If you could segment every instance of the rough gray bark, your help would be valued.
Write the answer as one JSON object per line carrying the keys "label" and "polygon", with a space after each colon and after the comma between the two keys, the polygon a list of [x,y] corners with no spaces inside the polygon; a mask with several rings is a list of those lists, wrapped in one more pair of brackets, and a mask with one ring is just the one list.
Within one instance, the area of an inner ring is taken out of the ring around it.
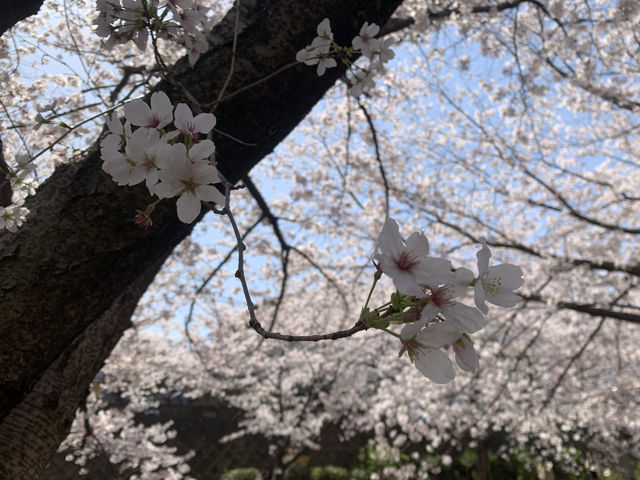
{"label": "rough gray bark", "polygon": [[490,450],[489,445],[489,439],[482,439],[478,441],[478,445],[476,449],[477,459],[476,463],[475,480],[492,480],[492,476],[491,471],[489,455]]}
{"label": "rough gray bark", "polygon": [[7,30],[20,21],[38,12],[44,0],[5,0],[2,5],[2,15],[0,15],[0,37]]}
{"label": "rough gray bark", "polygon": [[[149,200],[147,189],[118,187],[101,169],[97,144],[78,162],[59,167],[26,204],[32,214],[17,234],[0,234],[0,477],[15,480],[39,478],[51,455],[67,433],[75,412],[90,382],[129,323],[129,319],[139,299],[171,251],[192,229],[178,221],[174,201],[163,201],[153,213],[153,226],[147,230],[136,229],[132,222],[134,208],[143,208]],[[235,73],[226,92],[230,93],[257,81],[294,60],[296,52],[314,38],[316,25],[325,17],[330,17],[336,41],[347,45],[365,20],[383,25],[402,0],[244,0]],[[343,67],[330,70],[319,79],[314,68],[298,65],[223,102],[215,112],[220,129],[254,146],[243,145],[222,136],[215,138],[219,168],[230,181],[236,182],[264,157],[297,125],[342,73]],[[202,104],[214,101],[229,71],[235,9],[211,33],[212,47],[191,70],[183,58],[172,71]],[[185,101],[179,89],[165,83],[158,87],[168,93],[173,102]]]}

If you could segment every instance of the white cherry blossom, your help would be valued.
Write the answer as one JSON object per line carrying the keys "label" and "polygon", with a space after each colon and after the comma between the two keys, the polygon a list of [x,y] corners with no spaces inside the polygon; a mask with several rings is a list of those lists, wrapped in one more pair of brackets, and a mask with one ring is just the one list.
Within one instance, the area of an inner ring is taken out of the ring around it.
{"label": "white cherry blossom", "polygon": [[29,209],[22,206],[24,203],[24,199],[20,199],[7,207],[0,206],[0,230],[5,229],[12,233],[16,233],[19,227],[23,224],[26,219],[26,217],[29,213]]}
{"label": "white cherry blossom", "polygon": [[436,286],[452,281],[453,277],[451,262],[442,258],[427,257],[429,250],[429,242],[423,233],[413,232],[405,242],[400,235],[397,223],[392,219],[388,219],[385,223],[379,236],[378,242],[381,252],[374,257],[380,262],[381,270],[393,279],[394,285],[399,292],[407,295],[424,296],[423,286]]}
{"label": "white cherry blossom", "polygon": [[522,286],[524,282],[522,277],[523,273],[520,267],[510,264],[500,264],[489,267],[489,261],[491,253],[487,245],[486,238],[480,238],[481,248],[477,253],[478,269],[479,276],[474,290],[476,306],[485,314],[489,311],[484,301],[486,301],[498,306],[511,307],[520,301],[521,297],[512,292]]}
{"label": "white cherry blossom", "polygon": [[176,136],[177,132],[172,132],[161,137],[158,131],[153,129],[140,128],[132,134],[126,146],[125,151],[127,159],[131,162],[133,162],[129,177],[128,185],[136,185],[144,180],[151,193],[154,191],[154,187],[158,182],[158,167],[157,162],[163,151],[169,147],[167,141],[171,138]]}
{"label": "white cherry blossom", "polygon": [[216,123],[216,119],[214,115],[209,113],[203,113],[199,114],[194,117],[189,106],[183,103],[179,103],[176,107],[175,112],[175,119],[174,124],[180,131],[187,135],[193,140],[197,138],[199,133],[206,134],[212,130]]}
{"label": "white cherry blossom", "polygon": [[135,100],[125,105],[125,114],[127,119],[132,125],[160,129],[172,122],[173,118],[173,107],[167,95],[163,92],[159,91],[152,94],[150,102],[151,106],[147,105],[147,103],[141,100]]}
{"label": "white cherry blossom", "polygon": [[363,55],[368,58],[372,58],[372,52],[379,49],[382,42],[374,37],[380,32],[380,27],[374,23],[369,24],[365,21],[358,35],[352,41],[353,48],[357,50],[361,50]]}
{"label": "white cherry blossom", "polygon": [[449,357],[441,348],[455,343],[460,337],[463,334],[447,322],[431,323],[421,330],[415,337],[408,339],[402,339],[403,343],[403,347],[401,354],[406,351],[410,359],[417,369],[426,377],[432,381],[439,384],[445,384],[451,382],[455,377],[455,372]]}
{"label": "white cherry blossom", "polygon": [[311,44],[298,52],[296,56],[296,60],[310,66],[317,64],[317,75],[321,76],[325,73],[327,68],[332,68],[337,66],[336,60],[330,56],[331,43],[331,39],[328,35],[315,37]]}
{"label": "white cherry blossom", "polygon": [[179,194],[177,205],[178,218],[185,223],[192,223],[201,212],[201,201],[224,204],[224,195],[211,183],[219,183],[221,180],[217,169],[207,161],[200,161],[192,162],[187,155],[185,144],[179,143],[167,148],[164,152],[163,158],[160,162],[162,169],[158,175],[160,181],[155,188],[155,193],[162,198],[169,198]]}

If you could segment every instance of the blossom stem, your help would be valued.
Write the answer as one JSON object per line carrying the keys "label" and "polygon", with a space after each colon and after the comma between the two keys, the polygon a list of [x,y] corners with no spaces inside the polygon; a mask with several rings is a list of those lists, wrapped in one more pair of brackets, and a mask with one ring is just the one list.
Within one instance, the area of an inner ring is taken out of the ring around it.
{"label": "blossom stem", "polygon": [[390,334],[396,337],[397,338],[401,339],[401,338],[400,334],[398,334],[387,328],[383,328],[379,330],[381,330],[385,331],[385,332]]}
{"label": "blossom stem", "polygon": [[378,279],[375,275],[374,277],[374,280],[372,286],[370,290],[364,306],[363,308],[366,309],[371,298],[373,292],[377,283]]}
{"label": "blossom stem", "polygon": [[380,306],[375,309],[377,311],[381,311],[385,309],[391,305],[392,305],[392,302],[386,302],[386,303]]}

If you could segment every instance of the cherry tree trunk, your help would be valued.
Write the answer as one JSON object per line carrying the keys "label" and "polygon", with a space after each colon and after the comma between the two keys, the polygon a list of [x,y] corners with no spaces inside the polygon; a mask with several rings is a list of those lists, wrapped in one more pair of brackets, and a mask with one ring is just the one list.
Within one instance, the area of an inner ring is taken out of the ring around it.
{"label": "cherry tree trunk", "polygon": [[492,480],[489,454],[490,450],[489,446],[489,442],[486,438],[478,441],[478,445],[476,449],[477,460],[476,463],[476,471],[475,480]]}
{"label": "cherry tree trunk", "polygon": [[43,2],[43,0],[4,0],[2,7],[2,14],[0,17],[0,36],[19,21],[37,13]]}
{"label": "cherry tree trunk", "polygon": [[[129,324],[136,304],[172,250],[193,228],[178,221],[174,201],[162,202],[153,213],[153,226],[146,230],[136,228],[131,220],[136,210],[144,207],[150,200],[145,187],[119,187],[102,171],[97,142],[79,161],[60,166],[26,203],[31,213],[26,224],[16,234],[0,233],[0,479],[36,480],[66,434],[88,386]],[[230,94],[261,79],[295,60],[295,53],[309,43],[316,34],[316,25],[325,17],[330,18],[336,41],[348,45],[364,21],[384,24],[401,0],[242,0],[235,72],[225,93]],[[231,182],[236,182],[277,146],[344,72],[344,67],[330,70],[319,79],[314,68],[298,64],[223,101],[216,110],[217,127],[245,143],[241,144],[222,136],[214,137],[219,168]],[[215,100],[230,71],[235,8],[209,34],[211,47],[191,69],[183,58],[174,67],[172,73],[203,104]],[[163,83],[156,88],[166,92],[174,103],[185,100],[179,88]]]}

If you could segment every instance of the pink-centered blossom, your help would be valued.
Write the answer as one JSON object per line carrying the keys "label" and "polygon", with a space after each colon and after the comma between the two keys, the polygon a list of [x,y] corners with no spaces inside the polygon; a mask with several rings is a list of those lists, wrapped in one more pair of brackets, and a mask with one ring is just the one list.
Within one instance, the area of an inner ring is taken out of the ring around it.
{"label": "pink-centered blossom", "polygon": [[423,329],[414,337],[408,339],[402,338],[403,347],[401,353],[407,352],[411,361],[422,374],[434,382],[440,384],[445,384],[451,382],[455,377],[455,373],[449,356],[440,348],[453,344],[459,339],[462,334],[457,329],[446,322],[431,323]]}
{"label": "pink-centered blossom", "polygon": [[401,353],[407,352],[412,362],[423,375],[436,383],[444,384],[453,380],[455,375],[450,358],[441,348],[451,345],[456,357],[456,362],[462,370],[473,371],[478,370],[479,364],[478,355],[469,336],[458,328],[458,326],[448,321],[429,323],[416,335],[409,337],[404,336],[404,329],[401,335],[403,346]]}
{"label": "pink-centered blossom", "polygon": [[391,277],[398,292],[406,295],[419,296],[424,296],[424,287],[430,287],[435,288],[442,284],[451,283],[453,279],[452,266],[450,261],[441,258],[427,257],[429,250],[429,242],[423,233],[413,232],[405,242],[400,235],[397,223],[392,219],[388,219],[385,223],[379,236],[378,242],[381,252],[375,256],[383,273]]}
{"label": "pink-centered blossom", "polygon": [[217,169],[205,160],[192,162],[188,157],[185,145],[180,142],[167,148],[164,152],[163,158],[160,162],[161,170],[159,174],[159,182],[155,189],[155,193],[162,198],[168,198],[178,195],[177,206],[178,219],[185,223],[191,223],[196,219],[201,210],[201,201],[224,204],[225,199],[223,194],[210,183],[220,183],[221,179]]}
{"label": "pink-centered blossom", "polygon": [[167,95],[163,92],[156,92],[151,95],[150,106],[142,100],[135,100],[125,105],[125,115],[127,119],[132,125],[150,128],[154,128],[161,129],[173,121],[173,107]]}
{"label": "pink-centered blossom", "polygon": [[352,96],[357,97],[365,91],[370,89],[375,86],[374,75],[374,70],[356,70],[354,73],[353,84],[349,91]]}
{"label": "pink-centered blossom", "polygon": [[190,108],[185,103],[180,103],[176,106],[175,113],[175,119],[174,124],[179,130],[190,137],[193,142],[198,138],[198,133],[207,134],[212,130],[216,123],[216,119],[214,115],[209,113],[201,113],[194,117]]}
{"label": "pink-centered blossom", "polygon": [[169,2],[169,7],[171,8],[174,20],[180,24],[185,31],[194,34],[198,32],[197,27],[206,21],[206,16],[204,15],[204,11],[194,8],[194,2],[191,0],[181,0],[176,2]]}
{"label": "pink-centered blossom", "polygon": [[296,61],[303,62],[307,65],[317,65],[317,75],[321,76],[325,73],[327,68],[332,68],[337,66],[336,60],[330,56],[330,51],[331,43],[320,37],[316,37],[311,44],[304,49],[299,51],[296,56]]}
{"label": "pink-centered blossom", "polygon": [[144,180],[149,191],[154,194],[154,187],[158,182],[158,160],[165,149],[169,147],[167,142],[178,134],[178,132],[171,132],[161,137],[157,129],[138,128],[131,136],[126,146],[125,151],[127,159],[131,162],[133,166],[129,175],[129,185],[136,185]]}
{"label": "pink-centered blossom", "polygon": [[381,41],[374,37],[380,32],[380,27],[375,24],[369,24],[365,22],[360,31],[358,36],[355,37],[352,41],[352,45],[355,50],[361,50],[363,55],[371,59],[373,51],[379,50]]}
{"label": "pink-centered blossom", "polygon": [[468,306],[453,299],[456,297],[456,290],[453,285],[443,285],[432,291],[427,295],[429,302],[424,306],[420,312],[419,319],[413,322],[405,324],[401,332],[401,337],[405,339],[411,338],[416,335],[423,327],[431,322],[438,316],[443,317],[454,327],[461,333],[474,333],[478,331],[486,325],[487,321],[483,314],[477,308]]}

